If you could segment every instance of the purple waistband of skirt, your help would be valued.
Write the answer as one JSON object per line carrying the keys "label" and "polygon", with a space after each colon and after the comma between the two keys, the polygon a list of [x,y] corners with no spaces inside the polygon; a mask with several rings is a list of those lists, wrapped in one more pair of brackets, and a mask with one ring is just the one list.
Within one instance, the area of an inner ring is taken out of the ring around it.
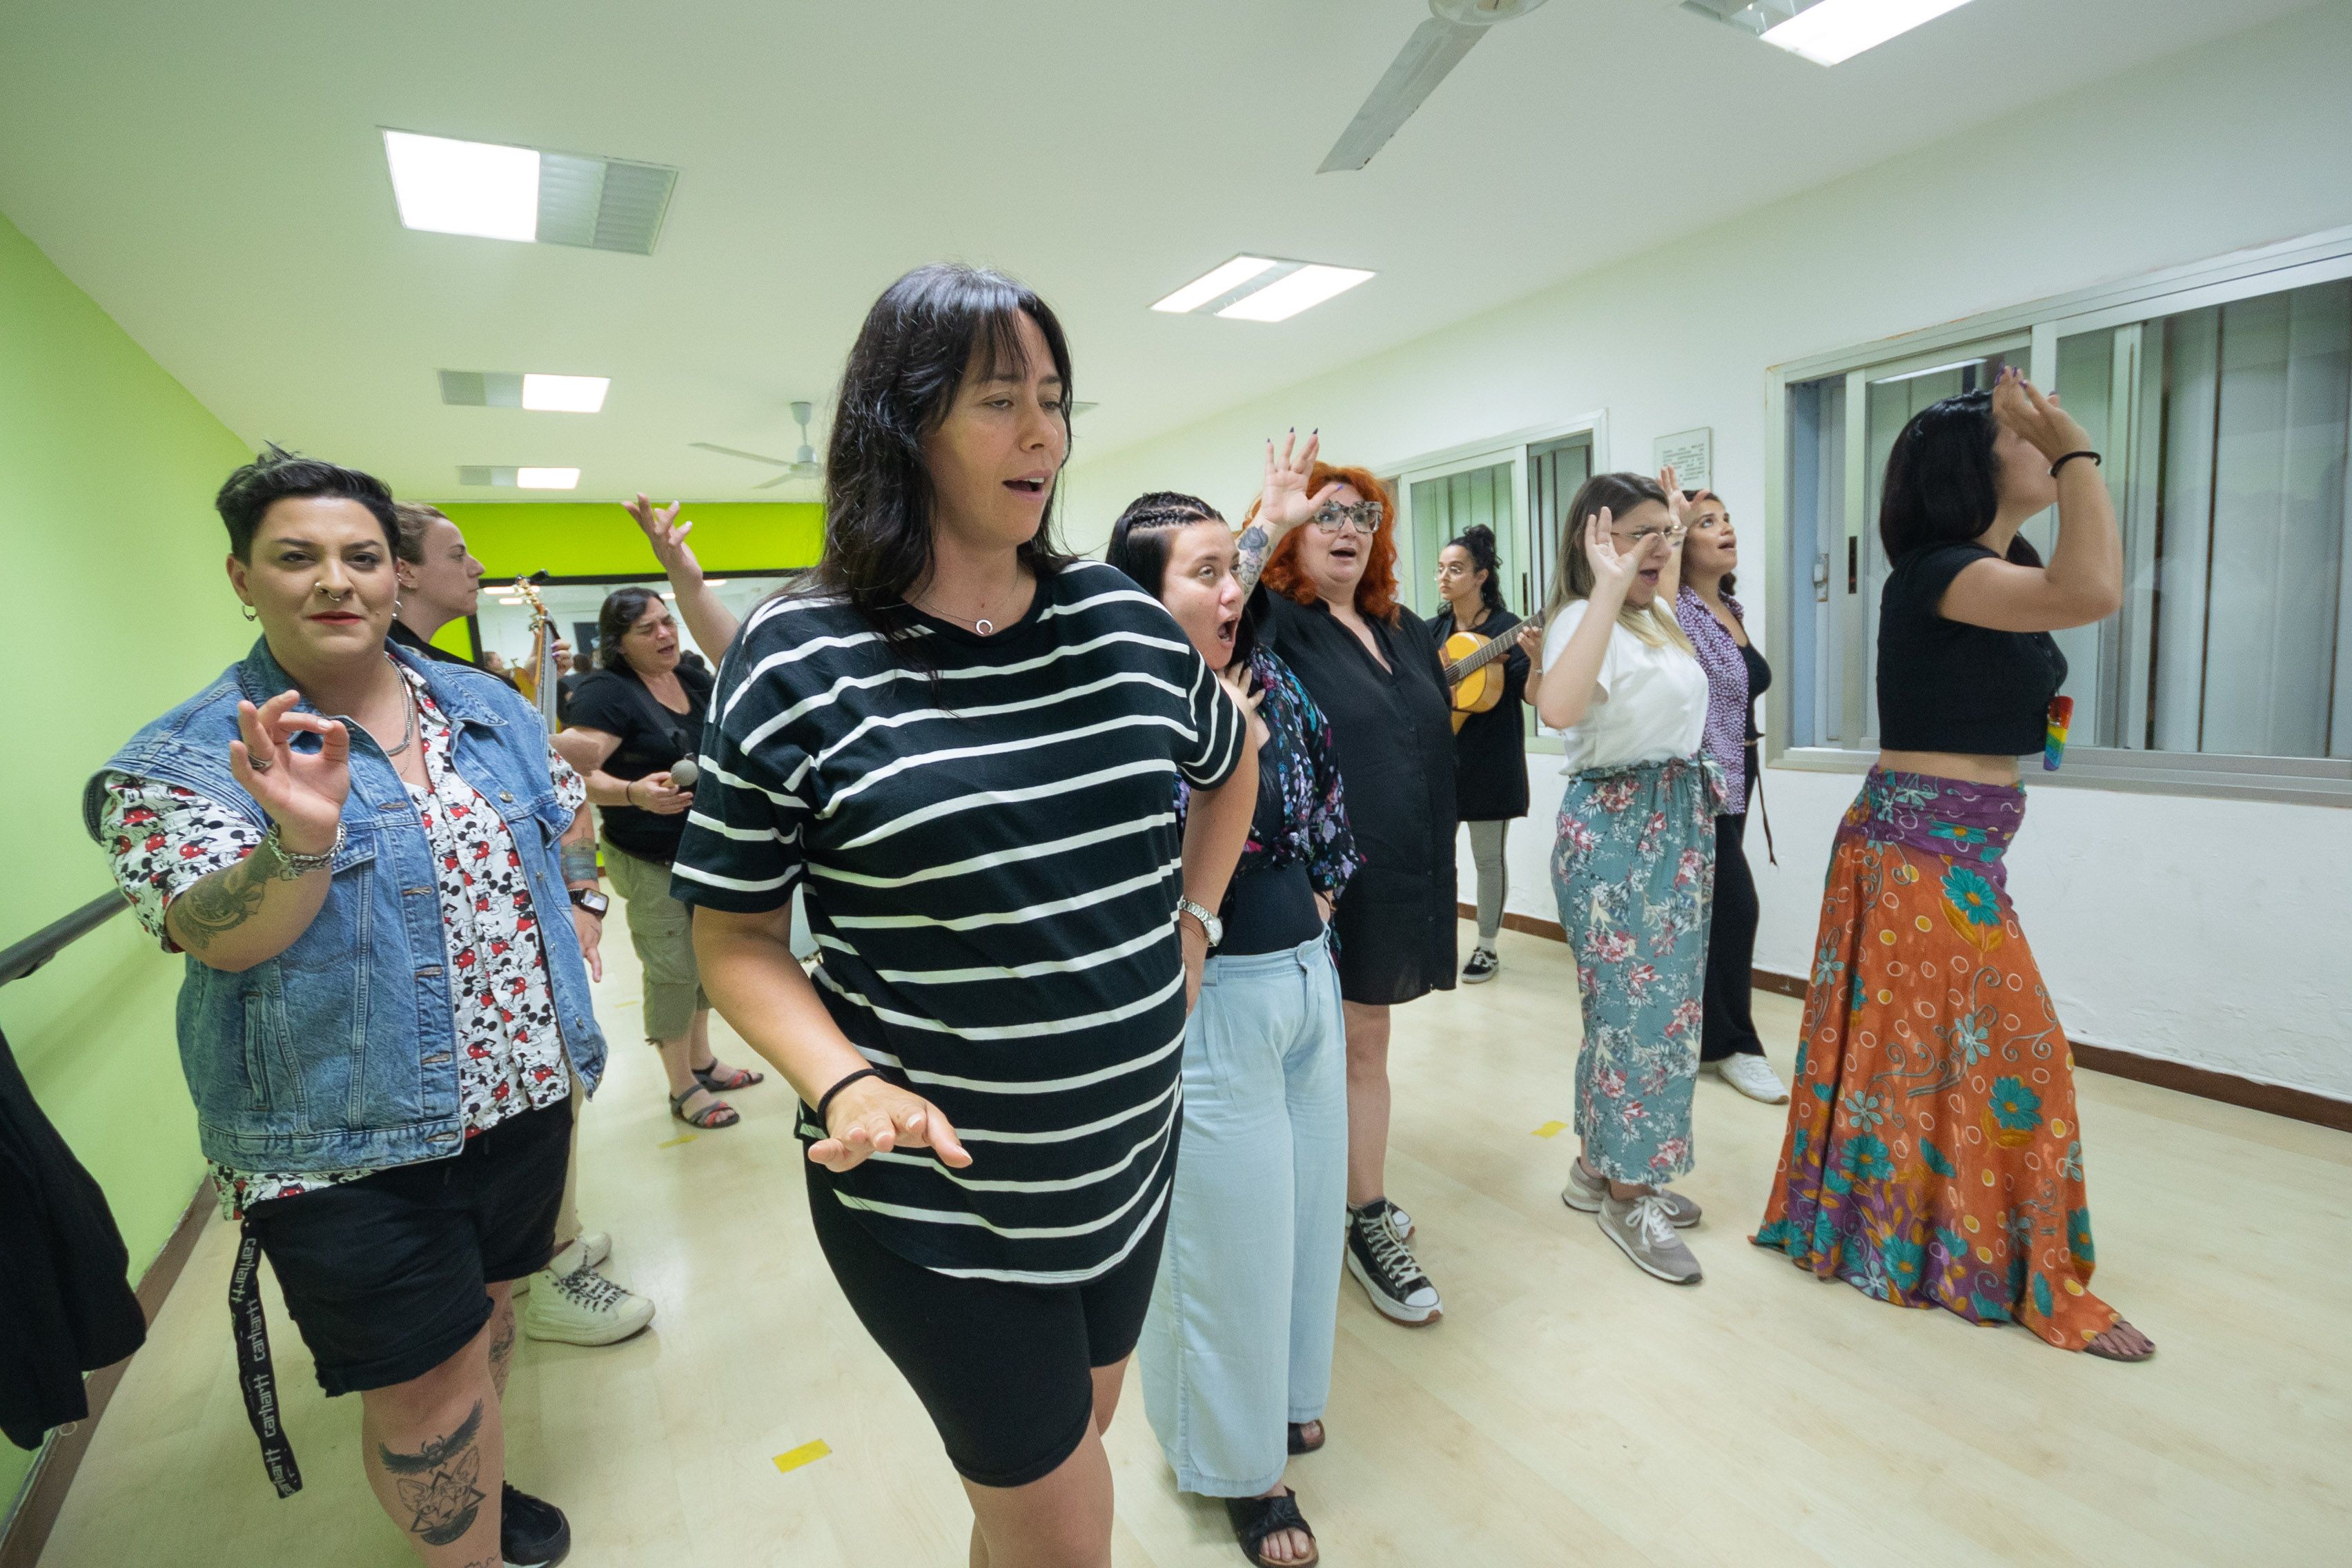
{"label": "purple waistband of skirt", "polygon": [[2025,791],[2016,785],[1990,785],[1937,776],[1892,772],[1874,767],[1866,777],[1862,793],[1846,815],[1840,831],[1872,842],[1894,844],[1976,865],[1995,885],[2006,886],[2002,858],[2022,822]]}

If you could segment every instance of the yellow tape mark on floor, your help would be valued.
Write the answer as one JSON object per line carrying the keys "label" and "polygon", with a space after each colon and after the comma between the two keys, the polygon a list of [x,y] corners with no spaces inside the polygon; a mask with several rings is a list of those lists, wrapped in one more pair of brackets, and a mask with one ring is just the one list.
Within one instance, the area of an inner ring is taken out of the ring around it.
{"label": "yellow tape mark on floor", "polygon": [[1533,1130],[1532,1135],[1542,1138],[1551,1138],[1566,1129],[1568,1124],[1559,1121],[1549,1121]]}
{"label": "yellow tape mark on floor", "polygon": [[824,1440],[814,1440],[774,1457],[773,1462],[780,1472],[788,1472],[826,1457],[832,1451]]}
{"label": "yellow tape mark on floor", "polygon": [[698,1134],[689,1132],[664,1141],[656,1146],[660,1149],[669,1149],[693,1141]]}

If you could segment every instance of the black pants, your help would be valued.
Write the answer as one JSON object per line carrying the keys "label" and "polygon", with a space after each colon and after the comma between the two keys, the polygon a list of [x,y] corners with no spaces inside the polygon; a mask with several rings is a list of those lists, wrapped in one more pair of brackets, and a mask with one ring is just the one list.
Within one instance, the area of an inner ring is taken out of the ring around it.
{"label": "black pants", "polygon": [[1717,852],[1713,905],[1706,969],[1701,1061],[1717,1061],[1738,1053],[1761,1054],[1762,1048],[1751,1015],[1751,971],[1759,906],[1744,845],[1745,813],[1718,815],[1716,818]]}

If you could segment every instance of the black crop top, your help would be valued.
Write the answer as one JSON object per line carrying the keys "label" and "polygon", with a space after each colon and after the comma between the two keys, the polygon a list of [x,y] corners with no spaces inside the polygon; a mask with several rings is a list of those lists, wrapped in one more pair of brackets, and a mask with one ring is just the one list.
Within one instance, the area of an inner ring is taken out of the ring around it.
{"label": "black crop top", "polygon": [[1957,574],[1977,560],[2000,558],[1980,543],[1964,542],[1917,549],[1896,561],[1882,592],[1877,652],[1879,742],[1884,749],[2017,757],[2043,749],[2048,703],[2064,682],[2068,664],[2052,635],[2003,632],[1945,618],[1937,608]]}

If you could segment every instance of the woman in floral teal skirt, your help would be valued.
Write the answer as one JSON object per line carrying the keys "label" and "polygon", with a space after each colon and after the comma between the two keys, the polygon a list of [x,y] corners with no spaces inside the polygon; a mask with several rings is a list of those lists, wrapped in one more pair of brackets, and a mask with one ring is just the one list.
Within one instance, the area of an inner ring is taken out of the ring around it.
{"label": "woman in floral teal skirt", "polygon": [[1602,1232],[1644,1271],[1673,1283],[1696,1283],[1702,1271],[1676,1230],[1697,1224],[1700,1206],[1664,1184],[1693,1168],[1691,1114],[1700,1037],[1716,812],[1725,791],[1720,769],[1701,749],[1709,688],[1688,638],[1668,611],[1682,539],[1681,496],[1669,471],[1663,485],[1630,473],[1596,475],[1570,504],[1533,698],[1543,721],[1563,731],[1566,784],[1551,870],[1562,923],[1576,956],[1584,1030],[1576,1067],[1579,1153],[1562,1201],[1595,1216]]}

